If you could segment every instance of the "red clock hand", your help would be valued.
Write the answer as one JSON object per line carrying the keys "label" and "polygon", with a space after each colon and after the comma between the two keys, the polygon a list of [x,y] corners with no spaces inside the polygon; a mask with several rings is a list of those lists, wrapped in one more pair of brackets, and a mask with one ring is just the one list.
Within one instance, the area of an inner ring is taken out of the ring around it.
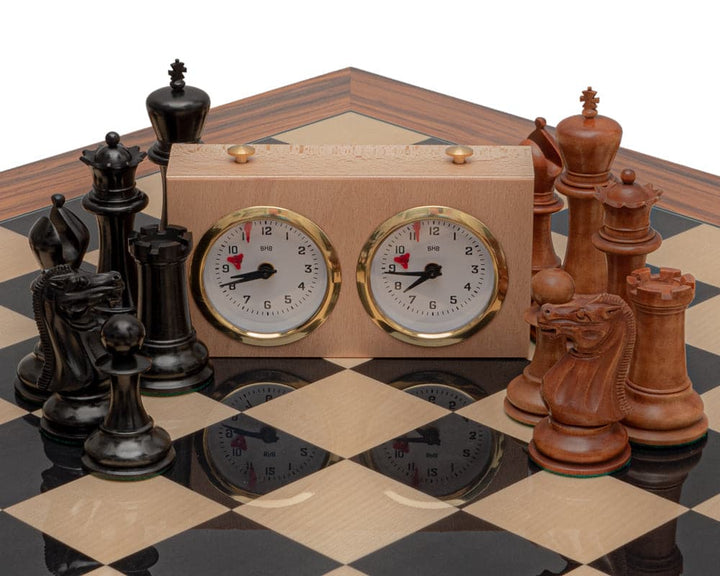
{"label": "red clock hand", "polygon": [[238,254],[231,256],[227,257],[227,261],[232,264],[238,270],[240,270],[244,254]]}

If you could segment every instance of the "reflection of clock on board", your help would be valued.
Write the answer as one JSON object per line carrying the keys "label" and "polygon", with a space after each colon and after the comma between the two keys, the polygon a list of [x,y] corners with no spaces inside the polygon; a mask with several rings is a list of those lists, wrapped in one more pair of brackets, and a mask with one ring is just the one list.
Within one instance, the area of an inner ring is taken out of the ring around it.
{"label": "reflection of clock on board", "polygon": [[[212,481],[225,492],[241,499],[251,499],[271,491],[319,470],[328,465],[335,459],[329,452],[242,413],[204,429],[202,437],[202,449],[203,465]],[[293,391],[305,383],[284,372],[262,369],[242,380],[238,387],[227,392],[221,402],[233,408],[243,411]]]}
{"label": "reflection of clock on board", "polygon": [[453,163],[442,146],[308,146],[260,145],[248,163],[235,163],[224,146],[214,145],[175,145],[168,170],[168,220],[192,230],[197,242],[191,261],[192,313],[195,328],[214,356],[414,357],[525,357],[528,329],[521,316],[530,298],[533,172],[529,151],[522,147],[478,147],[464,164]]}
{"label": "reflection of clock on board", "polygon": [[[363,459],[374,469],[390,477],[436,497],[457,504],[470,501],[480,494],[494,478],[502,458],[503,435],[481,424],[455,414],[451,414],[397,437],[363,454]],[[391,384],[408,393],[451,410],[457,410],[477,400],[475,387],[460,377],[440,372],[425,372],[411,375]]]}

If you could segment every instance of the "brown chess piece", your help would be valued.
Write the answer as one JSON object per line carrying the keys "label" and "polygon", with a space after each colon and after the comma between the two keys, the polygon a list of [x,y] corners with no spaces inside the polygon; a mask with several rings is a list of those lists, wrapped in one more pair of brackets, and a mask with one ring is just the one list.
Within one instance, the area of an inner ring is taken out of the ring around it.
{"label": "brown chess piece", "polygon": [[543,398],[549,409],[549,415],[536,425],[529,448],[530,458],[543,468],[561,474],[576,476],[593,476],[610,473],[627,465],[631,453],[627,432],[620,422],[628,413],[628,405],[625,399],[625,382],[635,341],[635,323],[631,309],[618,295],[605,294],[576,296],[570,303],[561,305],[546,304],[542,306],[538,324],[541,330],[552,330],[568,338],[572,348],[544,375],[542,387]]}
{"label": "brown chess piece", "polygon": [[647,254],[656,250],[662,244],[662,237],[650,226],[650,214],[652,207],[658,200],[662,192],[651,185],[641,186],[635,182],[636,176],[634,170],[626,169],[621,172],[621,182],[613,182],[596,190],[596,197],[602,204],[604,211],[604,224],[594,235],[592,239],[594,246],[606,254],[608,278],[607,292],[622,296],[627,303],[627,277],[634,270],[644,267]]}
{"label": "brown chess piece", "polygon": [[[542,380],[547,371],[559,361],[566,351],[566,338],[553,331],[544,331],[537,328],[535,351],[531,363],[526,366],[522,373],[512,380],[507,387],[504,410],[509,417],[524,424],[535,425],[549,413],[541,394]],[[574,297],[574,283],[571,276],[559,268],[549,268],[540,271],[532,278],[532,290],[533,304],[525,311],[524,318],[527,323],[536,328],[543,304],[566,304]]]}
{"label": "brown chess piece", "polygon": [[658,274],[652,274],[650,268],[635,270],[628,278],[628,294],[637,322],[637,343],[626,385],[626,396],[632,411],[623,421],[633,443],[666,446],[688,444],[701,438],[707,433],[708,423],[701,397],[693,388],[687,372],[685,345],[685,312],[695,295],[695,281],[692,276],[670,268],[661,268]]}
{"label": "brown chess piece", "polygon": [[533,243],[532,260],[532,273],[534,274],[543,269],[560,267],[561,261],[554,249],[551,232],[551,215],[563,209],[563,202],[554,190],[555,182],[562,170],[562,159],[555,140],[551,134],[545,129],[546,122],[544,118],[539,117],[535,119],[536,129],[519,145],[528,145],[531,149],[534,171]]}
{"label": "brown chess piece", "polygon": [[591,237],[601,228],[603,221],[603,208],[594,196],[595,187],[605,185],[614,179],[610,170],[621,141],[622,129],[617,122],[609,118],[598,115],[596,93],[589,86],[580,99],[583,103],[582,114],[566,118],[557,125],[556,134],[565,169],[556,182],[556,190],[568,198],[569,226],[564,269],[573,276],[577,294],[594,294],[607,291],[607,272],[605,255],[594,247]]}

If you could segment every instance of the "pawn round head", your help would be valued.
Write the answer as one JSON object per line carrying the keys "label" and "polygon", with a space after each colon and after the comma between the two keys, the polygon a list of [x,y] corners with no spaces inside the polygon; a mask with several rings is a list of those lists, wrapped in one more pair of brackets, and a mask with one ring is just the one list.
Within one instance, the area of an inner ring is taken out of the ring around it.
{"label": "pawn round head", "polygon": [[145,336],[145,329],[142,323],[133,316],[128,314],[120,314],[113,316],[107,320],[102,329],[101,336],[103,344],[110,354],[130,355],[138,352]]}
{"label": "pawn round head", "polygon": [[563,304],[568,302],[573,298],[575,290],[574,281],[570,274],[559,268],[546,269],[541,270],[534,275],[531,283],[532,297],[535,302],[541,306],[546,303],[555,304]]}

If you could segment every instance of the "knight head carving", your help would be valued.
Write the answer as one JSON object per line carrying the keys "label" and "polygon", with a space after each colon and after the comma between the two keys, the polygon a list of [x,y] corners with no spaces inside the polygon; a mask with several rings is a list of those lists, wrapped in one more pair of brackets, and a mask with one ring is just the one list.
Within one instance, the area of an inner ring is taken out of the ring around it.
{"label": "knight head carving", "polygon": [[616,324],[620,322],[625,323],[630,310],[621,298],[608,294],[588,296],[578,296],[566,304],[543,304],[538,322],[540,329],[553,332],[567,337],[578,351],[594,350],[602,347],[606,342],[610,334],[616,332]]}

